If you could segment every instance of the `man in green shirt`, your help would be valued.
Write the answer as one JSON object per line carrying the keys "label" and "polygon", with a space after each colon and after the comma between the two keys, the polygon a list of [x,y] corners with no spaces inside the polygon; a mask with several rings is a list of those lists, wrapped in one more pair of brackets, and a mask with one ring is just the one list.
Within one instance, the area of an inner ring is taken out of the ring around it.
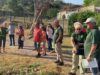
{"label": "man in green shirt", "polygon": [[[85,23],[87,24],[87,28],[90,29],[90,30],[86,38],[86,40],[84,44],[84,50],[85,56],[88,62],[89,62],[93,59],[91,58],[96,58],[98,63],[99,69],[100,72],[100,32],[96,26],[96,20],[93,18],[91,17],[87,19]],[[98,71],[98,68],[90,68],[92,72],[93,75],[97,75]]]}
{"label": "man in green shirt", "polygon": [[62,65],[60,66],[64,65],[63,60],[62,51],[61,46],[63,38],[63,28],[59,25],[59,21],[57,20],[55,20],[54,23],[55,31],[53,37],[53,41],[55,45],[55,49],[57,56],[57,60],[54,62],[57,63],[58,65]]}

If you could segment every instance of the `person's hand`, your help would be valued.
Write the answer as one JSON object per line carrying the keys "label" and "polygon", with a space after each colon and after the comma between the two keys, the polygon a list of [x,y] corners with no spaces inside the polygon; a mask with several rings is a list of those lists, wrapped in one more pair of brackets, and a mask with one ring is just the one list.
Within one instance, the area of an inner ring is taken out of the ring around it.
{"label": "person's hand", "polygon": [[74,47],[72,51],[72,53],[77,53],[77,49]]}
{"label": "person's hand", "polygon": [[91,56],[89,56],[86,58],[89,63],[92,59]]}
{"label": "person's hand", "polygon": [[82,43],[78,43],[78,46],[82,46],[84,44]]}

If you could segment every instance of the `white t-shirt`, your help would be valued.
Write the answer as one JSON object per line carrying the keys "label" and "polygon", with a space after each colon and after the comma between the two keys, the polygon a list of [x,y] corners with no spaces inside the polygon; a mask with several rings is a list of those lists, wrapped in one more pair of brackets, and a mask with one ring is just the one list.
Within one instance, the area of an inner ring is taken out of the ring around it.
{"label": "white t-shirt", "polygon": [[14,35],[15,31],[15,26],[13,25],[9,25],[8,29],[8,33],[11,35]]}
{"label": "white t-shirt", "polygon": [[51,38],[52,40],[53,34],[53,30],[51,28],[47,28],[46,32],[47,31],[48,38]]}

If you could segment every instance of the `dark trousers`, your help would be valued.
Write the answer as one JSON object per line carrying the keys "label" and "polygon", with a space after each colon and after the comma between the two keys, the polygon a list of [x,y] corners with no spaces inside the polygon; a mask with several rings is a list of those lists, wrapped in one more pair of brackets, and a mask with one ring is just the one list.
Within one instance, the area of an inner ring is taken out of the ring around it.
{"label": "dark trousers", "polygon": [[6,40],[6,38],[2,38],[1,40],[0,38],[0,48],[3,44],[3,48],[5,48]]}
{"label": "dark trousers", "polygon": [[52,45],[52,39],[50,38],[48,38],[48,50],[53,50]]}
{"label": "dark trousers", "polygon": [[22,41],[22,36],[19,36],[18,41],[18,48],[21,49],[19,48],[23,49],[24,43],[23,39]]}
{"label": "dark trousers", "polygon": [[100,71],[100,59],[96,61],[98,62],[98,63],[99,73]]}
{"label": "dark trousers", "polygon": [[10,41],[10,46],[13,46],[11,45],[15,46],[15,39],[14,35],[9,35]]}

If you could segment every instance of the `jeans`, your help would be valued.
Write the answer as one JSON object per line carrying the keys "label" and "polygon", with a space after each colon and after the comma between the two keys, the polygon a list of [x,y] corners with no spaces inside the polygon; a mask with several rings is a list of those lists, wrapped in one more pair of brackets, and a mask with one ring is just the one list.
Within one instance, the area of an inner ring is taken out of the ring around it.
{"label": "jeans", "polygon": [[13,46],[11,45],[15,46],[15,39],[14,35],[9,35],[10,41],[10,46]]}
{"label": "jeans", "polygon": [[90,69],[92,73],[92,75],[97,75],[98,71],[99,72],[98,68],[90,68]]}
{"label": "jeans", "polygon": [[49,52],[51,50],[53,50],[52,45],[52,39],[50,38],[48,38],[48,48]]}

